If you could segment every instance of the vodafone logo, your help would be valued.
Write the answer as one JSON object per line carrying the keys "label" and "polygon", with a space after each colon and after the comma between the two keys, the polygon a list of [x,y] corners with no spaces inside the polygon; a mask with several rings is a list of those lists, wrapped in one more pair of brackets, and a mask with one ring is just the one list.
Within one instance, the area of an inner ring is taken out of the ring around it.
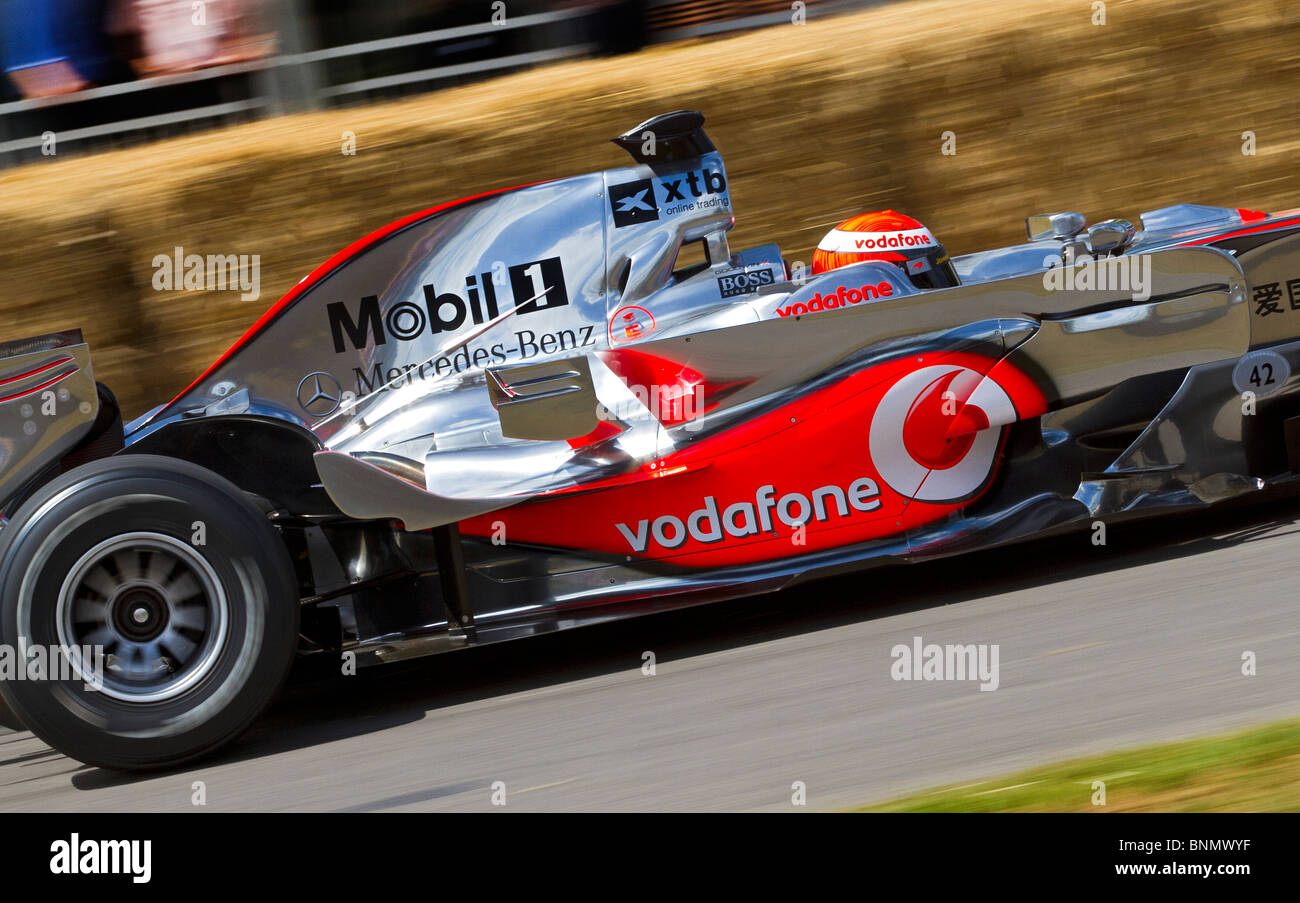
{"label": "vodafone logo", "polygon": [[879,232],[854,232],[835,229],[826,235],[818,246],[819,250],[836,253],[844,253],[868,251],[896,250],[914,248],[935,247],[937,243],[929,231],[923,228],[919,229]]}
{"label": "vodafone logo", "polygon": [[948,364],[923,367],[898,379],[881,399],[872,418],[869,434],[870,454],[883,482],[901,495],[924,502],[947,503],[959,501],[979,491],[991,474],[996,461],[1002,427],[1018,419],[1015,405],[1005,389],[993,379],[967,367]]}
{"label": "vodafone logo", "polygon": [[893,293],[893,286],[888,282],[882,281],[874,285],[868,284],[855,289],[840,285],[835,292],[828,292],[824,295],[819,291],[805,302],[799,302],[775,308],[779,317],[798,316],[847,306],[884,297],[890,297]]}
{"label": "vodafone logo", "polygon": [[742,538],[775,533],[775,520],[790,528],[797,528],[812,521],[827,522],[834,516],[847,519],[854,512],[869,512],[881,507],[878,484],[868,478],[855,479],[846,489],[836,485],[819,486],[808,494],[792,492],[777,496],[774,485],[768,484],[757,489],[753,501],[739,501],[721,508],[714,496],[705,496],[703,507],[694,511],[684,519],[671,515],[639,520],[635,529],[624,523],[614,525],[635,553],[646,553],[651,541],[668,550],[680,548],[690,540],[707,544],[723,542],[727,538]]}

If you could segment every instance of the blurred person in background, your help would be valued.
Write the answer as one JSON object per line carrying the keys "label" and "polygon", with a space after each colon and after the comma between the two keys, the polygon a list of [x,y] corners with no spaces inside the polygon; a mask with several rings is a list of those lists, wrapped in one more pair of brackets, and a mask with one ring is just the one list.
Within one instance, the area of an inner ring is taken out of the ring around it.
{"label": "blurred person in background", "polygon": [[179,72],[249,60],[268,55],[274,48],[274,39],[266,27],[263,14],[264,0],[204,0],[198,3],[187,0],[114,0],[115,9],[109,26],[113,33],[124,38],[136,38],[139,53],[131,62],[138,74],[144,76]]}
{"label": "blurred person in background", "polygon": [[0,32],[4,69],[10,83],[21,96],[29,98],[47,97],[73,92],[93,85],[120,81],[130,76],[110,38],[106,26],[114,0],[0,0]]}
{"label": "blurred person in background", "polygon": [[54,96],[141,76],[170,73],[252,59],[269,54],[274,48],[274,39],[265,26],[263,8],[265,0],[89,0],[0,0],[0,28],[5,73],[20,95],[27,98]]}
{"label": "blurred person in background", "polygon": [[[18,94],[30,98],[52,96],[138,77],[167,74],[255,59],[274,53],[276,41],[272,26],[272,0],[0,0],[0,23],[5,71]],[[409,0],[381,5],[360,0],[300,0],[297,9],[314,46],[331,46],[487,21],[497,12],[491,3],[465,3],[458,0]],[[647,43],[646,0],[509,0],[503,12],[513,18],[549,11],[577,10],[589,13],[574,23],[552,26],[579,30],[576,39],[593,45],[602,54],[633,52]],[[527,51],[535,33],[506,31],[429,48],[394,50],[386,63],[382,57],[334,63],[359,70],[355,77],[388,74],[385,65],[425,66],[432,57],[451,62]]]}

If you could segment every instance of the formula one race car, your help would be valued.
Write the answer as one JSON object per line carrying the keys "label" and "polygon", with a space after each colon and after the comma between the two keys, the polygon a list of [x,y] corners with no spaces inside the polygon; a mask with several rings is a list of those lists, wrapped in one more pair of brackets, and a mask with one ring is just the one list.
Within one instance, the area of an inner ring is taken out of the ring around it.
{"label": "formula one race car", "polygon": [[1078,213],[1030,217],[1028,243],[952,259],[959,286],[921,290],[892,264],[871,260],[804,278],[771,245],[733,253],[726,236],[734,221],[727,173],[696,112],[659,116],[615,139],[635,165],[471,197],[405,218],[355,243],[302,280],[181,395],[123,427],[111,394],[93,380],[88,349],[75,331],[0,345],[0,646],[20,652],[0,674],[8,718],[81,761],[117,768],[159,767],[214,750],[251,723],[276,692],[297,655],[368,665],[785,587],[826,573],[935,558],[1062,531],[1207,505],[1296,479],[1300,469],[1300,217],[1183,204],[1087,228]]}

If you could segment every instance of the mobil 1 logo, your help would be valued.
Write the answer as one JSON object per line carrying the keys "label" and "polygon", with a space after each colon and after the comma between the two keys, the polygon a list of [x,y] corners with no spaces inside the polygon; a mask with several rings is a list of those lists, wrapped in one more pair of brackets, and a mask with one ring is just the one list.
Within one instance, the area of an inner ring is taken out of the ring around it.
{"label": "mobil 1 logo", "polygon": [[422,287],[422,299],[401,301],[382,311],[377,295],[363,297],[355,308],[345,302],[333,302],[326,306],[331,336],[335,352],[388,344],[388,340],[411,341],[425,336],[457,331],[467,324],[481,325],[502,315],[504,304],[513,303],[517,317],[570,304],[559,256],[509,266],[501,283],[509,286],[510,300],[499,298],[497,277],[490,271],[466,276],[463,291],[441,291],[434,282]]}
{"label": "mobil 1 logo", "polygon": [[509,280],[517,314],[531,313],[550,308],[564,306],[569,303],[562,267],[559,256],[508,267]]}

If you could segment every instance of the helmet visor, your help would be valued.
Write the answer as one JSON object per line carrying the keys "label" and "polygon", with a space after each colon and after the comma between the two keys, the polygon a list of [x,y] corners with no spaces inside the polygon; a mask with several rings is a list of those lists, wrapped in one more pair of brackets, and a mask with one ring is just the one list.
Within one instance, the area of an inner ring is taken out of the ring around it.
{"label": "helmet visor", "polygon": [[904,253],[905,260],[898,264],[907,274],[913,285],[920,289],[934,289],[952,287],[960,285],[960,281],[942,244],[928,248]]}

